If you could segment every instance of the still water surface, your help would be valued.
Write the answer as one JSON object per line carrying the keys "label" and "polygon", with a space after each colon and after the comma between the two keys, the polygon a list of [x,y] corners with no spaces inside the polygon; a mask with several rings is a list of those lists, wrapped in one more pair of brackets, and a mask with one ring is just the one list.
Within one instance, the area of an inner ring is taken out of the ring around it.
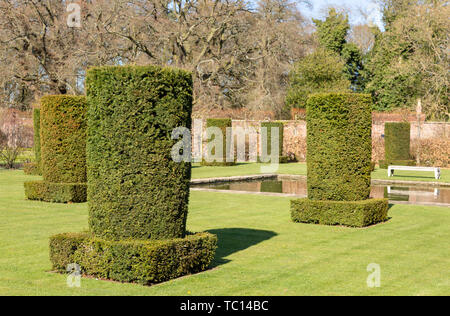
{"label": "still water surface", "polygon": [[[415,186],[393,185],[378,185],[372,185],[371,198],[383,198],[387,197],[392,201],[405,201],[413,203],[418,203],[423,202],[430,203],[439,203],[450,204],[450,187]],[[225,190],[255,192],[278,193],[301,195],[306,196],[307,192],[306,178],[304,179],[298,179],[258,180],[241,182],[221,183],[197,185],[194,187],[221,190]]]}

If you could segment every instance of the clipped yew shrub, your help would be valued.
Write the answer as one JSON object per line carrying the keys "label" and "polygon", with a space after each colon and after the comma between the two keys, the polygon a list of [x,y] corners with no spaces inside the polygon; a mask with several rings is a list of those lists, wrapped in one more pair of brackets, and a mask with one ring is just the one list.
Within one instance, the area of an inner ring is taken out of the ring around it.
{"label": "clipped yew shrub", "polygon": [[35,162],[31,163],[25,164],[24,169],[25,174],[30,175],[42,175],[41,168],[41,154],[40,131],[40,109],[36,107],[33,111],[33,115],[34,137],[34,144],[33,148],[35,156]]}
{"label": "clipped yew shrub", "polygon": [[86,153],[87,113],[87,102],[85,96],[74,96],[61,95],[57,96],[46,96],[41,99],[40,120],[40,161],[40,167],[43,177],[43,181],[25,182],[25,191],[28,199],[62,203],[75,202],[86,202],[87,194]]}
{"label": "clipped yew shrub", "polygon": [[[289,163],[289,158],[283,155],[284,133],[284,124],[281,122],[261,122],[261,131],[262,139],[261,147],[265,149],[264,151],[267,157],[260,157],[258,162],[270,162],[266,161],[272,156],[272,128],[278,129],[279,133],[278,151],[279,155],[279,163]],[[266,133],[263,133],[263,129],[266,129]],[[264,136],[267,135],[267,137]]]}
{"label": "clipped yew shrub", "polygon": [[[328,224],[332,225],[365,226],[386,220],[388,201],[384,200],[378,202],[370,199],[372,142],[371,138],[372,126],[372,100],[370,95],[347,93],[327,93],[311,95],[307,103],[307,129],[308,195],[308,199],[293,201],[291,209],[292,213],[292,219],[296,222]],[[367,216],[373,219],[367,221]]]}
{"label": "clipped yew shrub", "polygon": [[192,100],[192,73],[181,70],[149,66],[94,67],[88,71],[86,84],[89,107],[87,149],[89,220],[90,234],[66,234],[53,237],[50,244],[52,264],[55,270],[63,271],[67,262],[80,264],[84,274],[120,281],[148,284],[155,283],[206,269],[214,256],[217,240],[215,236],[207,233],[187,235],[186,230],[191,174],[191,162],[174,162],[171,155],[173,146],[180,141],[172,139],[172,132],[177,128],[191,128]]}
{"label": "clipped yew shrub", "polygon": [[387,169],[389,165],[398,165],[413,166],[417,163],[411,158],[410,151],[410,144],[411,124],[408,122],[390,122],[385,124],[385,159],[379,162],[380,168]]}
{"label": "clipped yew shrub", "polygon": [[308,195],[310,199],[317,200],[352,201],[364,200],[369,198],[370,193],[372,145],[371,141],[372,123],[371,108],[372,100],[370,95],[352,94],[318,94],[311,97],[307,103],[307,143],[308,149],[307,153],[308,171]]}
{"label": "clipped yew shrub", "polygon": [[232,134],[231,130],[232,126],[232,119],[218,118],[211,118],[206,120],[206,126],[207,130],[213,128],[220,128],[222,135],[222,140],[217,140],[215,134],[208,135],[207,144],[208,151],[214,156],[216,153],[216,142],[221,141],[222,143],[222,157],[217,160],[212,157],[205,157],[202,162],[202,165],[207,166],[232,166],[236,164],[235,160],[231,161],[227,161],[227,152],[234,152],[232,147],[233,143],[231,140]]}
{"label": "clipped yew shrub", "polygon": [[87,148],[88,169],[90,226],[91,230],[96,236],[118,240],[124,238],[151,239],[183,238],[185,234],[191,174],[191,164],[186,162],[179,163],[172,160],[171,150],[178,141],[171,138],[172,131],[179,127],[191,128],[192,98],[192,79],[190,73],[179,70],[173,70],[150,66],[148,67],[112,67],[94,68],[89,71],[86,83],[89,102],[89,122]]}

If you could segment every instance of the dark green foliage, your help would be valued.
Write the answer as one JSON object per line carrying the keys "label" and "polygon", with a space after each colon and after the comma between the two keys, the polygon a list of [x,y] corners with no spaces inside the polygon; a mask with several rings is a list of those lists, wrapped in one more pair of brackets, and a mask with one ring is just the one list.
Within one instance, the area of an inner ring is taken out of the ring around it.
{"label": "dark green foliage", "polygon": [[[313,19],[313,21],[317,28],[317,34],[318,40],[322,48],[324,48],[338,55],[344,60],[345,64],[342,70],[351,83],[352,90],[358,92],[363,91],[365,83],[365,80],[363,76],[363,58],[362,53],[358,47],[353,43],[347,42],[347,37],[350,26],[347,14],[337,12],[335,8],[331,8],[328,13],[328,15],[324,21]],[[316,91],[319,92],[327,92],[325,91]]]}
{"label": "dark green foliage", "polygon": [[[232,166],[236,164],[234,161],[228,162],[227,159],[227,149],[231,154],[232,150],[232,141],[227,142],[227,128],[232,128],[232,119],[219,119],[213,118],[211,119],[207,119],[207,129],[215,127],[221,129],[223,138],[223,152],[222,150],[223,156],[222,161],[207,161],[203,158],[202,165],[207,166]],[[212,147],[215,140],[214,135],[210,135],[212,136],[208,140],[208,148],[212,148],[208,152],[216,153]],[[228,139],[231,139],[231,135],[229,135]]]}
{"label": "dark green foliage", "polygon": [[385,160],[389,161],[396,160],[410,160],[410,140],[411,126],[409,122],[397,122],[395,123],[385,123]]}
{"label": "dark green foliage", "polygon": [[56,203],[81,203],[86,202],[87,196],[87,183],[76,183],[72,184],[68,183],[51,183],[43,181],[33,181],[31,182],[25,182],[24,184],[26,197],[30,200],[35,200]]}
{"label": "dark green foliage", "polygon": [[37,163],[33,162],[35,163],[28,163],[24,164],[24,173],[27,175],[41,175],[41,170]]}
{"label": "dark green foliage", "polygon": [[314,93],[322,93],[334,91],[349,91],[351,84],[344,71],[345,65],[343,58],[333,52],[323,48],[319,47],[315,52],[301,59],[294,67],[290,74],[290,86],[286,98],[286,110],[293,108],[305,108],[308,97]]}
{"label": "dark green foliage", "polygon": [[411,127],[409,122],[393,122],[391,123],[385,123],[385,160],[379,161],[380,168],[387,169],[389,165],[396,165],[415,166],[416,162],[411,159],[410,152],[410,131]]}
{"label": "dark green foliage", "polygon": [[[388,111],[398,108],[411,107],[415,104],[420,93],[418,89],[420,85],[422,75],[416,71],[408,64],[408,60],[413,51],[411,40],[407,40],[394,32],[388,31],[382,32],[377,29],[374,31],[375,35],[375,41],[374,46],[367,56],[367,60],[365,64],[366,76],[368,81],[366,85],[365,91],[372,94],[374,99],[374,109],[378,111]],[[400,67],[405,64],[407,67]]]}
{"label": "dark green foliage", "polygon": [[68,264],[75,263],[79,264],[83,273],[95,277],[123,282],[131,282],[148,285],[165,281],[186,275],[200,272],[208,268],[213,259],[217,245],[217,236],[207,233],[189,235],[182,239],[175,239],[156,241],[128,240],[118,241],[106,240],[94,237],[88,233],[79,234],[63,234],[54,236],[50,240],[50,259],[54,269],[60,272],[65,272]]}
{"label": "dark green foliage", "polygon": [[389,207],[387,199],[370,199],[362,201],[324,201],[304,199],[300,199],[291,201],[291,214],[293,222],[329,225],[343,225],[353,227],[364,227],[386,221]]}
{"label": "dark green foliage", "polygon": [[363,57],[361,52],[359,48],[353,43],[346,43],[343,48],[341,55],[346,62],[345,71],[346,74],[351,83],[352,90],[358,92],[362,92],[365,87],[365,79],[362,74],[364,70],[363,61]]}
{"label": "dark green foliage", "polygon": [[335,8],[331,8],[325,21],[313,19],[313,21],[317,28],[317,35],[319,42],[323,47],[340,55],[346,42],[347,34],[350,28],[348,17],[345,13],[338,13]]}
{"label": "dark green foliage", "polygon": [[[264,138],[266,137],[262,137],[262,146],[266,147],[265,153],[270,157],[272,154],[272,128],[277,128],[279,132],[279,147],[278,152],[280,157],[284,156],[283,155],[284,133],[284,124],[281,122],[262,122],[261,125],[261,129],[266,128],[267,132],[267,139]],[[262,130],[261,131],[261,135],[263,135]]]}
{"label": "dark green foliage", "polygon": [[42,170],[44,181],[51,183],[86,183],[86,138],[87,122],[86,118],[87,108],[86,98],[82,96],[71,96],[61,95],[59,96],[44,96],[41,100],[41,105],[40,118],[41,122],[40,127],[42,159]]}
{"label": "dark green foliage", "polygon": [[379,161],[379,165],[380,169],[388,169],[388,166],[394,165],[399,166],[416,166],[416,161],[412,160],[391,160],[389,161],[385,160],[381,160]]}
{"label": "dark green foliage", "polygon": [[39,169],[36,171],[33,172],[39,175],[42,174],[41,170],[41,151],[40,130],[40,109],[36,108],[33,111],[34,136],[34,151],[35,155],[36,167]]}
{"label": "dark green foliage", "polygon": [[178,141],[171,138],[173,130],[180,127],[191,128],[192,98],[192,74],[186,71],[152,66],[126,66],[93,68],[88,71],[86,83],[89,106],[88,121],[88,138],[87,142],[89,221],[91,231],[95,236],[114,240],[130,238],[141,239],[160,239],[181,238],[185,236],[191,173],[191,164],[174,162],[171,155],[172,148]]}
{"label": "dark green foliage", "polygon": [[307,155],[308,167],[308,195],[311,200],[355,201],[369,199],[370,193],[372,146],[371,136],[372,128],[371,95],[339,93],[337,94],[317,94],[310,97],[307,104],[307,141],[308,151]]}

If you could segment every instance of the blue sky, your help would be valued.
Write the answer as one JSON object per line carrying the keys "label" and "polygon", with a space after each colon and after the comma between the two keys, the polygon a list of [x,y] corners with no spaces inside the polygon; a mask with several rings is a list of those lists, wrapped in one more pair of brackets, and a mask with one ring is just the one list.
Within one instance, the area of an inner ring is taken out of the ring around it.
{"label": "blue sky", "polygon": [[307,6],[303,4],[299,4],[299,7],[304,16],[315,18],[323,18],[326,14],[326,8],[330,6],[334,6],[343,7],[349,12],[350,23],[353,24],[365,23],[366,21],[365,17],[360,12],[360,8],[369,15],[369,19],[376,24],[382,29],[381,15],[380,8],[375,4],[373,0],[310,0],[313,6],[312,9]]}

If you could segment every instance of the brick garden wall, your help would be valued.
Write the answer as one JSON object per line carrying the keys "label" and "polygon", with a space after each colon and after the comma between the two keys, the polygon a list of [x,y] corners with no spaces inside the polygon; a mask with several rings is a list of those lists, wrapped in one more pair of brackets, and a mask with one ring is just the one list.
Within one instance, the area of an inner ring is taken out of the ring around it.
{"label": "brick garden wall", "polygon": [[[415,160],[420,147],[421,165],[429,165],[445,167],[450,167],[450,123],[422,122],[420,126],[420,140],[418,130],[418,123],[413,121],[411,124],[411,155]],[[301,120],[295,121],[282,121],[285,123],[284,132],[284,155],[290,152],[294,153],[297,159],[303,163],[306,159],[306,122]],[[399,121],[403,119],[389,119],[389,116],[379,117],[381,116],[374,117],[373,132],[373,161],[378,161],[384,159],[384,129],[384,123],[390,121]],[[233,120],[233,128],[241,127],[247,133],[257,133],[259,137],[259,130],[262,120]],[[202,119],[203,131],[207,123]],[[410,121],[414,120],[415,116],[411,116]]]}

